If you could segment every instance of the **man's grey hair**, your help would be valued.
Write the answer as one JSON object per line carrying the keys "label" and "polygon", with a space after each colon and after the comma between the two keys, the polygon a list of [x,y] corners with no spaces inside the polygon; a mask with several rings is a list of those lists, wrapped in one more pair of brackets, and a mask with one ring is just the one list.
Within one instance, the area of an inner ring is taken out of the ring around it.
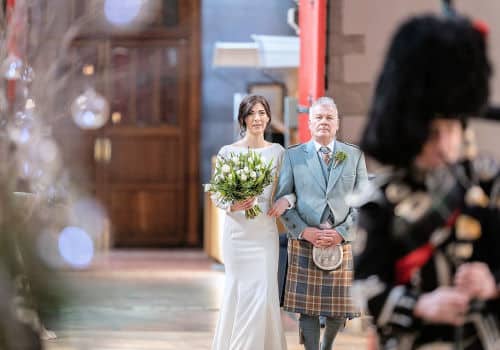
{"label": "man's grey hair", "polygon": [[319,106],[324,106],[331,107],[336,110],[338,111],[337,107],[333,99],[329,97],[323,96],[324,97],[320,97],[313,102],[309,109],[309,118],[312,118],[312,114],[314,109]]}

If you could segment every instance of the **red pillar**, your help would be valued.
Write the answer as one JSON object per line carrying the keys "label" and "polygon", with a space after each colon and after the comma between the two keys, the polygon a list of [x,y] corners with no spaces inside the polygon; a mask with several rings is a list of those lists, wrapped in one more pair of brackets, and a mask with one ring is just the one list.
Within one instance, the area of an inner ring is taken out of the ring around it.
{"label": "red pillar", "polygon": [[10,13],[14,7],[15,3],[15,0],[7,0],[6,7],[6,13],[9,17],[10,15]]}
{"label": "red pillar", "polygon": [[[298,77],[299,97],[299,105],[309,107],[312,101],[325,94],[325,69],[326,47],[326,22],[327,0],[300,0],[299,5],[300,48],[300,61]],[[298,119],[298,128],[299,138],[301,142],[309,141],[310,136],[308,125],[308,113],[300,113]]]}

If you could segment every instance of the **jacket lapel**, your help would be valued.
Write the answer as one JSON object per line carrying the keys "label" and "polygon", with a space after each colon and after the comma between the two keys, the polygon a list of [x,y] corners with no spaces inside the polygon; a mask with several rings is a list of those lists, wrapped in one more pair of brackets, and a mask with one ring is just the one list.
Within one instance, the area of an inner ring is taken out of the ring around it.
{"label": "jacket lapel", "polygon": [[[330,171],[327,188],[327,194],[331,191],[338,180],[339,179],[346,162],[345,160],[339,164],[338,163],[335,167],[335,160],[333,159],[332,169]],[[345,149],[344,148],[342,143],[336,140],[335,143],[335,148],[333,154],[334,157],[336,152],[343,151],[347,153]]]}
{"label": "jacket lapel", "polygon": [[322,170],[319,161],[313,141],[309,141],[304,149],[307,154],[306,159],[307,166],[310,171],[315,179],[318,183],[323,191],[327,190],[326,189],[326,185]]}

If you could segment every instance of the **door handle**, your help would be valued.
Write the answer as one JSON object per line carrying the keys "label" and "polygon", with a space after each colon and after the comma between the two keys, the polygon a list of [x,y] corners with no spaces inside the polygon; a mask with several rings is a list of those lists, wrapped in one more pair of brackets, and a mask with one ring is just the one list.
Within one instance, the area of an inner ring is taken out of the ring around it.
{"label": "door handle", "polygon": [[102,142],[102,138],[96,138],[94,142],[94,161],[98,163],[102,161],[103,147]]}
{"label": "door handle", "polygon": [[112,144],[110,139],[108,138],[102,138],[100,137],[95,139],[94,144],[94,158],[95,162],[100,163],[108,163],[111,161],[112,155]]}
{"label": "door handle", "polygon": [[112,156],[112,143],[110,139],[108,138],[103,138],[103,154],[102,161],[105,163],[110,163]]}

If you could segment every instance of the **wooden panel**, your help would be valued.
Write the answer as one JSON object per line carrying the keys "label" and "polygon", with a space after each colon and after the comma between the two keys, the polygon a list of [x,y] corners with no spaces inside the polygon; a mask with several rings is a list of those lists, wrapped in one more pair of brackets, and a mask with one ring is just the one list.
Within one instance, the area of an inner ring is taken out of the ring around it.
{"label": "wooden panel", "polygon": [[117,246],[145,246],[174,245],[183,243],[185,238],[184,209],[183,191],[180,189],[168,191],[164,190],[144,191],[146,190],[134,191],[112,190],[110,208]]}
{"label": "wooden panel", "polygon": [[112,148],[112,155],[111,160],[107,167],[108,176],[107,181],[113,184],[135,184],[138,186],[144,183],[149,184],[155,183],[168,184],[176,184],[182,186],[183,179],[182,176],[184,167],[182,163],[182,153],[178,138],[157,136],[142,137],[138,136],[134,137],[127,137],[111,136]]}

